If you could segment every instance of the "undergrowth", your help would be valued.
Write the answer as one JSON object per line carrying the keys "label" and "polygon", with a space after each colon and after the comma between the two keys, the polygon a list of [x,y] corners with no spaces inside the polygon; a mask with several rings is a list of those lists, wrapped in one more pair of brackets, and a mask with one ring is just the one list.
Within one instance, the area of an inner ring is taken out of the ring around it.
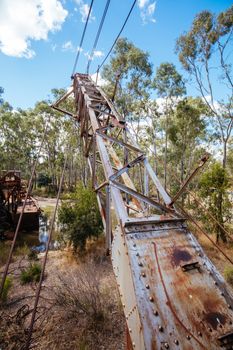
{"label": "undergrowth", "polygon": [[0,302],[6,303],[5,302],[7,301],[8,297],[9,291],[13,285],[13,281],[12,280],[8,275],[5,280],[5,281],[2,293],[0,298]]}
{"label": "undergrowth", "polygon": [[27,284],[33,282],[39,282],[40,278],[41,270],[41,266],[37,263],[33,263],[26,269],[22,270],[21,275],[20,273],[20,278],[21,284]]}
{"label": "undergrowth", "polygon": [[233,268],[229,266],[227,266],[226,268],[225,266],[224,272],[224,276],[227,282],[233,286]]}

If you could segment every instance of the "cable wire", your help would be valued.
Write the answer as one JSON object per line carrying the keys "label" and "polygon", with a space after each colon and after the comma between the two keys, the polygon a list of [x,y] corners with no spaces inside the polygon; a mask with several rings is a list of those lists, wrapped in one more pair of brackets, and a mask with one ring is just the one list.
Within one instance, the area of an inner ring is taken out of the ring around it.
{"label": "cable wire", "polygon": [[137,1],[138,0],[134,0],[134,1],[126,18],[121,28],[121,29],[116,38],[108,53],[102,62],[98,67],[97,73],[98,71],[99,73],[99,71],[104,64],[111,53],[115,45],[124,29],[132,12]]}
{"label": "cable wire", "polygon": [[16,229],[14,235],[13,241],[12,242],[10,251],[8,257],[3,274],[3,276],[1,280],[0,289],[0,298],[2,294],[4,287],[10,264],[12,259],[13,251],[14,250],[19,231],[23,216],[26,205],[27,200],[30,194],[34,175],[35,174],[35,170],[39,159],[42,146],[44,142],[48,127],[48,123],[46,123],[43,134],[42,139],[36,158],[34,162],[33,167],[26,194],[20,214]]}
{"label": "cable wire", "polygon": [[63,168],[60,180],[59,188],[56,200],[56,204],[55,206],[53,215],[50,228],[48,240],[46,245],[46,249],[43,261],[42,268],[40,276],[40,279],[37,287],[35,300],[31,318],[30,327],[29,325],[28,335],[25,347],[25,350],[29,350],[30,347],[33,330],[36,315],[38,303],[39,301],[42,284],[44,277],[45,270],[48,256],[49,247],[52,237],[53,229],[56,217],[56,214],[57,210],[63,183],[66,166],[68,157],[68,150],[67,150]]}
{"label": "cable wire", "polygon": [[86,71],[87,74],[89,74],[89,71],[92,59],[93,59],[94,52],[96,48],[98,42],[102,29],[106,16],[109,6],[111,0],[107,0],[103,14],[101,20],[96,37],[94,43],[91,53],[88,60]]}
{"label": "cable wire", "polygon": [[82,35],[81,40],[79,45],[78,50],[75,61],[72,72],[71,77],[72,78],[73,78],[77,65],[80,54],[82,47],[83,42],[85,35],[91,12],[94,0],[92,0],[90,5],[88,13],[85,24]]}

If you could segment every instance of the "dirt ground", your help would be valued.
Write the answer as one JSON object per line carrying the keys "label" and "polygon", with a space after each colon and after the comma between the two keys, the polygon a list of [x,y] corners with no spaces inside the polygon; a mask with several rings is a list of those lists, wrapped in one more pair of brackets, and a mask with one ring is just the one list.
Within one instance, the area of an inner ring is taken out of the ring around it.
{"label": "dirt ground", "polygon": [[[46,270],[46,274],[38,307],[37,320],[35,324],[32,346],[34,350],[59,350],[68,349],[91,350],[97,349],[120,350],[125,348],[125,321],[119,298],[117,287],[109,258],[99,255],[99,257],[88,256],[89,271],[83,271],[81,267],[85,264],[77,262],[70,251],[50,251]],[[20,272],[30,264],[27,258],[22,258],[11,265],[11,275],[13,279],[13,286],[10,290],[8,299],[6,304],[0,308],[0,350],[22,350],[26,338],[35,296],[36,284],[20,285]],[[73,305],[72,293],[76,293],[75,288],[90,282],[87,276],[92,274],[96,274],[90,278],[99,284],[101,298],[94,293],[97,285],[89,286],[92,291],[86,298],[82,290],[78,290],[78,297],[84,304],[88,302],[91,306],[96,305],[101,311],[101,317],[90,315],[79,307]],[[62,292],[66,289],[66,282],[71,289],[67,295]],[[43,260],[43,254],[40,254],[39,259]]]}
{"label": "dirt ground", "polygon": [[50,207],[55,207],[56,202],[56,198],[48,198],[44,197],[34,196],[35,200],[36,199],[39,206],[39,207],[43,209],[44,208],[49,206]]}
{"label": "dirt ground", "polygon": [[[105,350],[121,350],[125,349],[126,324],[120,301],[117,287],[110,260],[103,252],[103,242],[93,242],[88,248],[88,255],[84,258],[75,258],[70,250],[50,251],[46,269],[46,273],[38,308],[37,319],[34,330],[32,346],[36,350]],[[13,286],[10,290],[8,299],[6,304],[0,308],[0,350],[23,350],[23,345],[25,341],[33,307],[36,288],[36,283],[21,285],[20,278],[21,271],[29,266],[31,262],[25,257],[20,257],[12,264],[10,271],[13,282]],[[203,235],[196,235],[206,253],[223,276],[226,267],[231,265]],[[96,313],[94,317],[78,306],[79,298],[83,302],[100,306],[101,314]],[[42,208],[55,205],[55,199],[38,199]],[[233,246],[220,244],[222,249],[232,258],[233,254]],[[85,288],[80,292],[79,286],[87,285],[87,290],[91,291],[90,295],[85,296],[86,292]],[[39,262],[43,260],[43,254],[39,254]],[[100,289],[95,293],[97,283]],[[78,299],[73,298],[77,293]],[[94,285],[90,281],[95,280]],[[83,267],[87,265],[87,270]],[[229,286],[233,293],[233,288]],[[97,295],[101,293],[101,298]]]}

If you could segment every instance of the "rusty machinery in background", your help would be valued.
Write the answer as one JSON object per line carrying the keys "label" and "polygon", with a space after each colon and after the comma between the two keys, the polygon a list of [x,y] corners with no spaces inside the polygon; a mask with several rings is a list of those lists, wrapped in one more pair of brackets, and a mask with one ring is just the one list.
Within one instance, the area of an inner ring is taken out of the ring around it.
{"label": "rusty machinery in background", "polygon": [[[174,204],[182,190],[171,200],[149,163],[146,156],[136,143],[127,125],[101,89],[86,74],[75,74],[72,88],[52,107],[75,118],[79,124],[85,152],[90,168],[93,187],[96,193],[106,235],[106,247],[111,253],[112,264],[117,282],[133,350],[158,349],[209,350],[233,348],[233,298],[223,279],[206,255],[192,233],[188,230],[185,220],[175,208]],[[74,93],[75,113],[62,109],[62,102]],[[203,159],[199,167],[207,160]]]}
{"label": "rusty machinery in background", "polygon": [[[2,204],[4,205],[11,217],[15,226],[19,219],[20,213],[22,210],[24,200],[25,202],[26,192],[26,186],[21,179],[21,175],[20,171],[16,170],[10,170],[8,171],[4,171],[0,179],[0,195]],[[38,229],[39,225],[39,215],[41,211],[37,204],[35,199],[29,195],[26,201],[26,205],[24,210],[23,217],[21,225],[21,229],[31,230],[32,229]]]}

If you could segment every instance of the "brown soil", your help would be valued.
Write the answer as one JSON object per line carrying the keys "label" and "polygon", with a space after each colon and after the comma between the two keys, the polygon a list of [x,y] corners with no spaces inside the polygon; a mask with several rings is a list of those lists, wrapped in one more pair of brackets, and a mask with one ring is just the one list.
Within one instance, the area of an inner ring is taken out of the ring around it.
{"label": "brown soil", "polygon": [[[106,301],[103,303],[104,319],[99,320],[95,319],[91,320],[83,311],[77,308],[61,305],[58,303],[60,286],[64,275],[68,276],[70,285],[74,282],[74,278],[80,271],[81,263],[76,260],[70,251],[62,251],[50,252],[46,269],[46,276],[43,286],[37,315],[39,317],[34,327],[35,331],[33,335],[33,349],[40,350],[53,350],[76,349],[91,350],[97,349],[120,350],[125,348],[125,321],[119,298],[117,287],[111,266],[110,259],[103,255],[95,258],[93,263],[100,278],[101,290],[104,290],[104,296]],[[20,280],[20,272],[30,264],[27,258],[22,258],[11,265],[11,274],[13,281],[13,286],[10,291],[8,299],[6,304],[0,308],[0,346],[1,350],[12,349],[16,350],[21,349],[26,338],[26,330],[29,325],[31,315],[31,311],[33,307],[36,284],[21,285]],[[43,254],[40,254],[39,260],[43,260]],[[89,256],[88,259],[93,261],[93,257]]]}

